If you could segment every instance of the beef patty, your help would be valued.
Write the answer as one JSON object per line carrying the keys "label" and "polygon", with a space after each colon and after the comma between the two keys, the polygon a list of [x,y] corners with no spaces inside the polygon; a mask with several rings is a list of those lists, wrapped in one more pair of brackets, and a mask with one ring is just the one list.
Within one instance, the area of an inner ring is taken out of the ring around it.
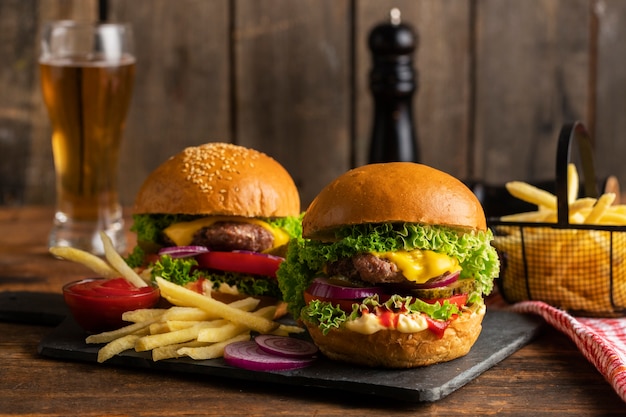
{"label": "beef patty", "polygon": [[248,250],[248,251],[261,252],[273,247],[274,243],[274,237],[271,232],[261,226],[255,224],[238,222],[217,222],[212,225],[198,230],[193,236],[192,245],[197,245],[204,246],[212,250],[219,251]]}
{"label": "beef patty", "polygon": [[476,281],[472,279],[460,279],[450,285],[444,287],[430,288],[425,289],[410,281],[405,278],[395,263],[377,257],[371,254],[359,254],[349,258],[344,258],[328,264],[326,270],[329,277],[338,277],[354,283],[363,282],[384,286],[393,293],[413,295],[423,299],[433,299],[450,297],[455,294],[463,294],[473,292],[476,287]]}
{"label": "beef patty", "polygon": [[356,255],[350,258],[341,259],[327,265],[327,274],[330,276],[340,275],[350,280],[360,280],[374,284],[383,284],[404,283],[406,279],[398,268],[396,264],[380,258],[368,253]]}

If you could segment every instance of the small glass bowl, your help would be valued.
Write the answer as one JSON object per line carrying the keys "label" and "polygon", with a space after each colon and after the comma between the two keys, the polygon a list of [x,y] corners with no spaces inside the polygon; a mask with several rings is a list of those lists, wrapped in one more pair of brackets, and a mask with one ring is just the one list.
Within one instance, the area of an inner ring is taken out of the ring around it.
{"label": "small glass bowl", "polygon": [[152,308],[160,301],[160,288],[151,286],[139,288],[134,287],[129,282],[127,288],[123,282],[113,282],[117,280],[125,280],[121,278],[108,279],[104,278],[89,278],[68,283],[63,286],[63,294],[65,302],[78,325],[90,333],[95,333],[117,329],[131,323],[123,321],[121,316],[125,312],[145,308]]}

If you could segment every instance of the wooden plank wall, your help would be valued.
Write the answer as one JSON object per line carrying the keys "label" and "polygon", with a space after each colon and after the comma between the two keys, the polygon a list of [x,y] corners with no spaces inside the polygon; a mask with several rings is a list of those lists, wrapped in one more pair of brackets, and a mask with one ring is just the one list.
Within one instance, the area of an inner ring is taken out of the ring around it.
{"label": "wooden plank wall", "polygon": [[[147,173],[183,147],[210,141],[229,141],[263,150],[284,164],[296,179],[305,206],[328,181],[353,166],[365,163],[372,112],[367,80],[371,60],[366,45],[367,34],[375,24],[386,19],[391,6],[401,8],[403,20],[416,26],[420,39],[416,60],[420,85],[415,100],[415,114],[423,161],[463,179],[499,184],[511,179],[538,180],[554,178],[556,139],[562,123],[581,119],[593,132],[598,177],[614,173],[625,183],[626,123],[626,2],[619,0],[155,0],[147,1],[109,0],[109,18],[134,24],[138,75],[127,125],[120,168],[122,200],[129,205]],[[0,0],[0,205],[47,204],[54,202],[54,184],[49,125],[41,97],[37,67],[38,35],[43,21],[62,18],[95,19],[97,10],[96,0]]]}

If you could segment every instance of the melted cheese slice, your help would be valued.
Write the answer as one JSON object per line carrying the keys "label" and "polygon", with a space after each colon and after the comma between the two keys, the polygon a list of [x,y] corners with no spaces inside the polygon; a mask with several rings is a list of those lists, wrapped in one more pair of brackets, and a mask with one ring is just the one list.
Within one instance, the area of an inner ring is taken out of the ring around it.
{"label": "melted cheese slice", "polygon": [[253,224],[260,226],[271,232],[274,237],[274,247],[279,247],[289,242],[290,236],[282,229],[273,227],[268,223],[259,219],[229,216],[212,216],[210,217],[200,218],[192,221],[186,222],[175,223],[164,229],[164,233],[178,246],[186,246],[191,244],[194,236],[195,232],[202,228],[210,226],[217,222],[237,222]]}
{"label": "melted cheese slice", "polygon": [[430,279],[441,275],[448,271],[450,273],[462,270],[459,263],[456,259],[449,257],[448,255],[437,253],[433,251],[416,249],[411,251],[405,251],[378,253],[374,253],[377,257],[386,259],[396,264],[404,276],[409,280],[419,284],[424,283]]}

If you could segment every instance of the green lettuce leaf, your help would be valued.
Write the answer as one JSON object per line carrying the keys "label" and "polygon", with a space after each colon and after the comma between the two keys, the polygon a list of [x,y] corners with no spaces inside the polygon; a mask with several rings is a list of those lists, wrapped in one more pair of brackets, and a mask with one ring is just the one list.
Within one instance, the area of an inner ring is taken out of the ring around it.
{"label": "green lettuce leaf", "polygon": [[377,296],[367,298],[359,305],[353,305],[353,311],[348,315],[338,307],[333,306],[331,303],[315,300],[310,303],[301,310],[301,319],[318,325],[325,335],[332,329],[341,327],[342,324],[349,320],[354,320],[361,316],[361,311],[364,309],[371,311],[380,306],[384,307],[391,311],[398,312],[402,311],[408,314],[416,314],[421,313],[426,314],[434,319],[446,321],[450,319],[453,315],[461,313],[459,308],[455,305],[446,300],[443,304],[438,303],[430,304],[418,299],[394,295],[386,302],[380,303]]}
{"label": "green lettuce leaf", "polygon": [[[137,240],[140,245],[147,246],[153,244],[160,245],[164,244],[162,232],[164,229],[175,223],[191,221],[203,217],[198,215],[152,214],[134,214],[133,221],[130,230],[137,234]],[[301,236],[302,232],[301,220],[302,214],[299,216],[291,216],[279,218],[260,218],[273,226],[281,228],[287,232],[291,238]]]}
{"label": "green lettuce leaf", "polygon": [[189,283],[194,282],[201,278],[208,279],[216,286],[222,283],[237,287],[240,293],[256,296],[267,296],[281,299],[282,295],[276,281],[262,277],[231,272],[201,270],[196,268],[197,264],[196,260],[192,258],[173,258],[167,255],[164,255],[152,266],[151,275],[153,282],[157,276],[179,285],[185,285]]}
{"label": "green lettuce leaf", "polygon": [[334,242],[323,242],[300,238],[291,240],[286,257],[286,261],[281,264],[277,274],[283,298],[289,305],[289,311],[295,317],[300,317],[300,311],[304,305],[303,293],[315,277],[324,275],[323,268],[327,263],[346,257],[350,257],[358,253],[421,249],[444,253],[458,260],[462,268],[461,279],[476,279],[476,293],[470,295],[470,300],[474,301],[491,292],[493,287],[493,279],[499,274],[499,260],[495,249],[489,244],[493,238],[492,231],[467,232],[448,227],[401,223],[367,224],[341,228],[336,233]]}

